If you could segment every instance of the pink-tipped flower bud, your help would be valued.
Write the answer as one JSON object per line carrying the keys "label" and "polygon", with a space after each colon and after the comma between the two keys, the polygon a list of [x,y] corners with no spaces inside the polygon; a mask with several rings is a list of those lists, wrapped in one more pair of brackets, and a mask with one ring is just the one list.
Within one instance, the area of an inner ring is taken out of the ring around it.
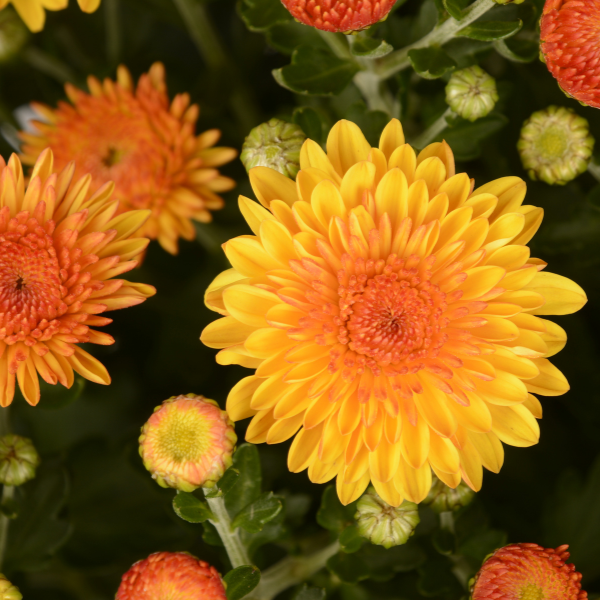
{"label": "pink-tipped flower bud", "polygon": [[157,407],[153,414],[143,427],[140,439],[140,454],[147,469],[162,487],[170,487],[186,492],[190,492],[200,487],[212,487],[222,476],[225,471],[232,464],[232,455],[237,439],[232,423],[226,412],[221,410],[216,402],[193,394],[188,394],[170,398]]}
{"label": "pink-tipped flower bud", "polygon": [[172,553],[168,552],[160,552],[151,555],[147,558],[136,563],[123,575],[115,600],[225,600],[226,596],[224,586],[220,577],[215,568],[185,552]]}

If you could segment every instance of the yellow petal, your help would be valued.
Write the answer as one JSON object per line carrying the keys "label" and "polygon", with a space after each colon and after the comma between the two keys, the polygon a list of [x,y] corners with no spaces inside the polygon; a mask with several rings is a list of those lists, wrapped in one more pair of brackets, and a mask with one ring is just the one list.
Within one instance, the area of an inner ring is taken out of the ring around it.
{"label": "yellow petal", "polygon": [[317,453],[318,447],[323,427],[323,423],[311,429],[301,429],[293,441],[288,454],[288,467],[291,472],[296,473],[300,472],[307,468]]}
{"label": "yellow petal", "polygon": [[295,343],[287,336],[285,331],[273,328],[263,328],[257,330],[253,329],[246,337],[244,341],[244,346],[252,356],[259,358],[268,358],[279,352],[284,348],[290,346]]}
{"label": "yellow petal", "polygon": [[217,363],[221,365],[229,365],[233,364],[245,367],[246,368],[256,368],[260,366],[262,362],[262,359],[258,359],[249,355],[248,351],[244,347],[243,345],[237,345],[235,346],[231,346],[218,352],[215,358]]}
{"label": "yellow petal", "polygon": [[470,401],[470,406],[462,406],[455,402],[450,402],[449,406],[460,426],[470,431],[482,433],[490,431],[492,426],[492,418],[487,405],[477,394],[469,392],[466,394]]}
{"label": "yellow petal", "polygon": [[497,285],[503,279],[505,272],[503,268],[491,266],[483,266],[481,267],[475,267],[467,271],[468,278],[459,287],[463,292],[462,300],[467,300],[476,299],[484,295]]}
{"label": "yellow petal", "polygon": [[323,227],[328,231],[330,224],[332,218],[337,217],[345,220],[347,213],[347,209],[339,189],[334,183],[329,180],[324,180],[315,187],[310,198],[310,201],[315,215]]}
{"label": "yellow petal", "polygon": [[488,253],[511,242],[523,229],[525,222],[525,218],[522,214],[516,213],[509,213],[503,215],[492,223],[485,242],[485,248]]}
{"label": "yellow petal", "polygon": [[369,458],[370,472],[374,478],[383,483],[390,481],[398,469],[398,465],[401,458],[401,448],[400,443],[390,444],[384,436],[380,443],[375,451],[369,453]]}
{"label": "yellow petal", "polygon": [[266,442],[269,429],[275,424],[275,421],[272,410],[265,410],[257,413],[252,419],[246,433],[246,441],[256,444]]}
{"label": "yellow petal", "polygon": [[255,415],[257,411],[252,409],[250,405],[251,400],[254,393],[263,380],[254,376],[250,376],[242,379],[231,389],[228,395],[226,403],[226,410],[229,417],[235,422]]}
{"label": "yellow petal", "polygon": [[398,493],[410,501],[419,503],[425,499],[431,487],[432,480],[431,469],[427,461],[418,469],[414,469],[403,460],[401,460],[398,470],[393,480]]}
{"label": "yellow petal", "polygon": [[446,172],[446,177],[449,178],[455,176],[455,167],[454,156],[450,147],[445,140],[441,142],[436,142],[428,145],[418,154],[418,164],[431,157],[436,157],[440,159],[444,165]]}
{"label": "yellow petal", "polygon": [[457,450],[450,440],[435,435],[431,435],[430,444],[429,460],[432,466],[437,470],[452,474],[460,472],[460,458]]}
{"label": "yellow petal", "polygon": [[220,349],[244,343],[246,339],[252,332],[256,331],[255,327],[251,327],[240,322],[232,317],[224,317],[209,324],[202,332],[200,339],[205,345],[211,348]]}
{"label": "yellow petal", "polygon": [[[488,403],[503,406],[507,406],[524,402],[527,398],[527,389],[526,384],[513,374],[498,370],[496,373],[496,378],[492,381],[480,381],[477,385],[477,394]],[[530,380],[535,382],[535,379]]]}
{"label": "yellow petal", "polygon": [[405,174],[399,169],[395,168],[388,171],[378,184],[375,195],[375,200],[377,209],[377,213],[380,218],[385,212],[390,220],[391,225],[393,232],[399,225],[401,220],[407,216],[408,212],[407,200],[408,192],[408,187]]}
{"label": "yellow petal", "polygon": [[467,442],[459,452],[461,463],[461,469],[463,476],[463,478],[469,487],[477,492],[481,489],[483,476],[482,461],[475,447],[471,442]]}
{"label": "yellow petal", "polygon": [[105,367],[94,357],[78,346],[74,346],[74,354],[67,358],[75,371],[85,378],[95,383],[106,385],[110,384],[111,379]]}
{"label": "yellow petal", "polygon": [[577,311],[585,305],[587,301],[587,296],[581,287],[574,282],[567,278],[556,274],[543,271],[544,272],[537,272],[533,278],[523,289],[536,292],[542,295],[546,301],[543,306],[530,312],[535,315],[558,315],[571,314]]}
{"label": "yellow petal", "polygon": [[454,210],[462,206],[469,196],[470,188],[470,179],[466,173],[461,173],[448,178],[441,186],[438,191],[440,193],[446,193],[449,200],[449,210]]}
{"label": "yellow petal", "polygon": [[295,182],[277,171],[266,167],[259,167],[252,168],[249,172],[249,177],[252,188],[260,203],[268,209],[272,200],[281,200],[291,207],[298,199]]}
{"label": "yellow petal", "polygon": [[527,408],[532,414],[536,419],[541,419],[543,416],[543,411],[541,403],[538,398],[531,394],[529,394],[527,400],[522,405]]}
{"label": "yellow petal", "polygon": [[525,217],[525,222],[521,233],[512,240],[511,243],[517,245],[524,245],[528,243],[538,230],[543,220],[544,212],[542,208],[530,206],[524,206],[519,208],[519,210]]}
{"label": "yellow petal", "polygon": [[[45,12],[40,2],[33,0],[12,0],[12,3],[20,17],[32,32],[38,32],[43,29],[45,21]],[[31,177],[34,177],[33,172]]]}
{"label": "yellow petal", "polygon": [[224,290],[242,280],[246,279],[245,276],[239,273],[234,269],[229,269],[219,274],[211,283],[206,291],[204,300],[206,305],[209,309],[224,315],[228,315],[223,301],[223,294]]}
{"label": "yellow petal", "polygon": [[557,396],[566,393],[570,388],[568,382],[562,372],[549,361],[545,358],[535,358],[531,360],[539,369],[540,373],[537,377],[530,379],[525,382],[526,387],[529,392],[546,396]]}
{"label": "yellow petal", "polygon": [[346,172],[341,183],[340,191],[345,204],[349,208],[359,207],[362,204],[363,196],[366,191],[373,191],[375,184],[376,169],[374,164],[370,162],[364,161],[351,166]]}
{"label": "yellow petal", "polygon": [[302,170],[313,168],[317,169],[326,173],[327,177],[337,184],[341,183],[341,177],[336,171],[330,160],[319,144],[308,138],[302,146],[300,154],[300,164]]}
{"label": "yellow petal", "polygon": [[343,505],[347,505],[356,500],[363,494],[369,483],[369,475],[367,471],[358,481],[351,483],[344,483],[343,473],[341,473],[337,476],[336,485],[338,496]]}
{"label": "yellow petal", "polygon": [[392,119],[384,129],[380,138],[379,147],[388,161],[394,150],[405,143],[405,138],[401,124],[398,119]]}
{"label": "yellow petal", "polygon": [[539,426],[536,420],[528,409],[522,405],[519,404],[511,406],[504,406],[488,405],[493,421],[492,430],[498,437],[503,442],[510,445],[520,447],[528,447],[538,443],[540,433]]}
{"label": "yellow petal", "polygon": [[426,461],[429,453],[430,439],[430,430],[424,418],[418,417],[416,426],[411,425],[407,418],[403,418],[403,427],[401,435],[400,442],[403,457],[412,467],[417,468],[421,467]]}
{"label": "yellow petal", "polygon": [[78,0],[78,3],[82,11],[88,13],[92,13],[96,11],[100,4],[100,0]]}
{"label": "yellow petal", "polygon": [[566,344],[567,339],[567,335],[564,329],[555,323],[544,319],[546,331],[540,335],[541,339],[544,340],[548,348],[548,351],[545,356],[547,358],[553,356],[562,350]]}
{"label": "yellow petal", "polygon": [[334,125],[329,134],[327,141],[327,155],[337,173],[342,176],[354,165],[361,161],[366,161],[371,148],[359,127],[355,124],[346,120],[340,120]]}
{"label": "yellow petal", "polygon": [[389,481],[385,483],[381,482],[376,479],[372,479],[372,483],[379,496],[389,505],[397,508],[404,500],[402,496],[396,488],[393,481]]}
{"label": "yellow petal", "polygon": [[429,192],[429,196],[432,197],[437,194],[438,190],[446,178],[446,168],[443,162],[435,156],[433,156],[422,161],[417,167],[415,174],[415,180],[423,179],[426,183]]}
{"label": "yellow petal", "polygon": [[263,248],[273,260],[281,263],[286,266],[289,265],[289,261],[298,259],[298,255],[293,242],[292,236],[285,226],[273,220],[266,220],[261,224],[260,231],[260,237]]}
{"label": "yellow petal", "polygon": [[481,434],[480,433],[468,432],[469,439],[477,451],[484,467],[489,470],[495,473],[499,473],[504,461],[504,452],[502,444],[496,435],[492,432]]}
{"label": "yellow petal", "polygon": [[390,170],[394,168],[399,168],[405,175],[409,186],[414,182],[417,163],[417,160],[415,152],[409,144],[404,144],[393,151],[391,156],[388,161],[388,167]]}
{"label": "yellow petal", "polygon": [[238,203],[239,208],[244,218],[255,235],[259,236],[260,224],[266,219],[273,219],[273,215],[263,207],[245,196],[239,196]]}
{"label": "yellow petal", "polygon": [[291,438],[300,428],[302,424],[303,415],[299,414],[288,418],[277,420],[270,428],[267,434],[266,443],[269,444],[275,444],[284,442]]}
{"label": "yellow petal", "polygon": [[275,294],[253,286],[242,284],[238,284],[227,288],[223,293],[223,302],[228,313],[239,321],[249,326],[259,328],[268,326],[265,315],[269,309],[282,302]]}
{"label": "yellow petal", "polygon": [[414,400],[420,416],[424,418],[430,427],[441,436],[449,438],[454,434],[458,425],[456,420],[449,407],[449,403],[454,401],[449,399],[447,395],[432,384],[425,371],[420,371],[419,378],[424,387],[424,394],[414,394]]}
{"label": "yellow petal", "polygon": [[[270,270],[280,268],[286,265],[267,252],[259,240],[254,236],[239,236],[228,241],[223,246],[224,251],[233,268],[238,272],[247,277],[260,277]],[[265,223],[275,223],[270,220]]]}
{"label": "yellow petal", "polygon": [[490,182],[475,190],[472,194],[489,193],[495,195],[498,199],[498,204],[490,219],[494,220],[503,214],[510,212],[515,212],[521,205],[525,197],[526,191],[526,185],[524,181],[518,177],[510,176],[512,177],[504,177]]}

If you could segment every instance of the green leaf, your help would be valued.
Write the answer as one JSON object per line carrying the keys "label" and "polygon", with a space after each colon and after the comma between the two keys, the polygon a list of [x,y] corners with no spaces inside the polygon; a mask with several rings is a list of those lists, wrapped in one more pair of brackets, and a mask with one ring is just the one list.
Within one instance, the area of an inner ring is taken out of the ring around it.
{"label": "green leaf", "polygon": [[505,532],[493,529],[486,529],[488,530],[479,531],[465,539],[459,546],[458,553],[468,558],[473,559],[476,564],[481,563],[486,556],[507,543],[507,536]]}
{"label": "green leaf", "polygon": [[222,547],[223,543],[215,527],[212,523],[208,521],[204,521],[202,524],[204,530],[203,532],[202,539],[208,544],[212,546]]}
{"label": "green leaf", "polygon": [[345,528],[340,535],[339,540],[342,551],[346,553],[353,553],[358,551],[366,540],[365,538],[361,536],[356,525],[352,525]]}
{"label": "green leaf", "polygon": [[284,511],[281,511],[278,515],[265,525],[261,531],[256,533],[251,533],[243,529],[239,530],[241,538],[248,551],[249,556],[252,557],[257,550],[264,545],[280,539],[285,535],[286,531],[284,524]]}
{"label": "green leaf", "polygon": [[233,466],[240,474],[230,491],[225,497],[225,504],[231,516],[235,517],[244,507],[253,502],[260,496],[262,484],[261,466],[257,448],[251,444],[245,443],[238,447],[233,456]]}
{"label": "green leaf", "polygon": [[257,533],[261,531],[266,524],[277,516],[281,511],[283,507],[281,500],[274,496],[273,492],[265,492],[254,502],[248,505],[241,510],[234,519],[232,523],[233,528],[240,527],[251,533]]}
{"label": "green leaf", "polygon": [[173,509],[178,516],[184,520],[193,523],[201,523],[213,517],[212,513],[208,505],[205,501],[199,499],[191,493],[183,492],[179,491],[173,500]]}
{"label": "green leaf", "polygon": [[226,585],[226,592],[227,600],[239,600],[244,597],[257,587],[260,581],[261,575],[260,570],[254,566],[244,565],[230,571],[224,576],[223,580]]}
{"label": "green leaf", "polygon": [[419,579],[417,587],[421,595],[428,597],[445,595],[443,596],[460,597],[463,591],[457,579],[451,571],[451,564],[446,558],[438,557],[427,560],[419,569]]}
{"label": "green leaf", "polygon": [[348,525],[354,523],[354,515],[356,512],[356,502],[346,506],[342,505],[338,497],[337,492],[334,486],[328,486],[325,490],[322,497],[321,505],[317,513],[317,522],[324,528],[336,532],[340,532]]}
{"label": "green leaf", "polygon": [[351,50],[352,54],[361,58],[376,59],[385,56],[393,51],[393,47],[385,41],[367,37],[357,39],[352,45]]}
{"label": "green leaf", "polygon": [[386,549],[381,546],[369,544],[364,545],[359,554],[361,558],[370,570],[370,578],[374,580],[383,582],[391,580],[397,573],[409,572],[416,569],[422,565],[428,559],[425,553],[412,539],[406,544]]}
{"label": "green leaf", "polygon": [[209,490],[205,491],[204,494],[206,498],[212,498],[225,496],[230,491],[234,488],[240,474],[238,470],[233,467],[230,467],[217,482],[215,486]]}
{"label": "green leaf", "polygon": [[464,8],[468,5],[468,0],[443,0],[443,3],[446,10],[455,20],[460,20],[462,17],[462,12]]}
{"label": "green leaf", "polygon": [[456,160],[467,161],[478,157],[481,152],[480,143],[488,137],[497,132],[509,122],[505,116],[498,113],[492,113],[472,123],[465,120],[459,120],[457,124],[443,131],[438,137],[440,140],[445,139],[452,149]]}
{"label": "green leaf", "polygon": [[508,42],[501,40],[494,42],[493,46],[500,55],[513,62],[526,63],[532,62],[538,58],[539,54],[539,43],[529,40],[516,40],[512,39]]}
{"label": "green leaf", "polygon": [[301,128],[307,137],[315,141],[320,144],[323,142],[323,131],[324,129],[322,120],[317,111],[309,107],[299,107],[294,110],[292,117],[293,122]]}
{"label": "green leaf", "polygon": [[268,42],[271,46],[280,52],[286,54],[291,55],[298,46],[303,45],[309,45],[313,47],[328,48],[326,43],[314,27],[308,27],[294,21],[289,21],[274,26],[268,29],[265,34]]}
{"label": "green leaf", "polygon": [[456,62],[441,48],[430,47],[428,48],[416,49],[409,51],[408,56],[413,67],[417,74],[426,79],[436,79],[453,70],[457,67]]}
{"label": "green leaf", "polygon": [[71,531],[71,524],[58,516],[66,500],[68,492],[68,481],[66,471],[59,466],[44,466],[38,470],[36,479],[16,489],[16,499],[20,507],[18,517],[10,523],[6,558],[3,567],[7,571],[32,571],[44,568],[55,553],[66,541]]}
{"label": "green leaf", "polygon": [[338,553],[330,558],[327,562],[328,569],[338,577],[342,582],[354,584],[369,577],[369,570],[367,565],[355,554]]}
{"label": "green leaf", "polygon": [[367,140],[372,146],[377,147],[382,131],[389,121],[389,115],[383,111],[375,110],[367,110],[366,106],[363,102],[359,102],[352,105],[347,112],[346,117],[349,120],[357,124],[360,128]]}
{"label": "green leaf", "polygon": [[273,71],[274,78],[281,86],[297,93],[319,95],[337,95],[345,89],[359,69],[358,65],[348,60],[339,58],[328,49],[318,48],[303,45],[297,48],[292,55],[291,64],[282,68]]}
{"label": "green leaf", "polygon": [[472,24],[458,31],[455,35],[459,37],[465,37],[481,41],[494,41],[501,40],[513,36],[522,28],[523,23],[520,19],[516,21],[488,21]]}
{"label": "green leaf", "polygon": [[280,23],[284,23],[292,19],[291,15],[283,5],[280,0],[240,0],[237,5],[239,15],[250,30],[261,32],[266,30]]}
{"label": "green leaf", "polygon": [[326,592],[325,589],[307,585],[309,584],[303,584],[293,596],[291,600],[324,600],[326,596]]}
{"label": "green leaf", "polygon": [[86,380],[79,376],[76,376],[73,385],[68,389],[58,384],[54,386],[42,381],[40,383],[40,392],[43,399],[38,405],[39,409],[54,410],[64,408],[77,400],[81,395],[86,385]]}

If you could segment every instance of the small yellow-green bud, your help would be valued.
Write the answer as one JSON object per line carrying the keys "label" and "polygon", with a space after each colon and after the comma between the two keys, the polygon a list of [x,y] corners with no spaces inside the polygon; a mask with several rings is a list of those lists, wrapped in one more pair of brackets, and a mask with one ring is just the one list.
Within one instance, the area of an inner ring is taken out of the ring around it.
{"label": "small yellow-green bud", "polygon": [[237,439],[232,422],[225,411],[221,410],[216,402],[193,394],[188,394],[170,398],[157,407],[153,414],[143,427],[139,440],[140,446],[139,450],[145,466],[161,487],[171,487],[186,492],[190,492],[200,487],[213,487],[232,463],[232,455]]}
{"label": "small yellow-green bud", "polygon": [[446,93],[446,101],[450,108],[459,116],[470,121],[474,121],[489,114],[498,100],[498,94],[494,78],[478,66],[473,66],[453,72],[445,89]]}
{"label": "small yellow-green bud", "polygon": [[11,583],[3,574],[0,574],[0,600],[22,600],[23,597],[18,588]]}
{"label": "small yellow-green bud", "polygon": [[273,118],[267,122],[255,127],[245,139],[240,157],[247,171],[258,166],[269,167],[293,179],[296,177],[300,167],[299,163],[300,149],[306,137],[302,130],[297,125]]}
{"label": "small yellow-green bud", "polygon": [[493,1],[497,4],[504,5],[512,3],[513,4],[520,4],[524,2],[524,0],[495,0]]}
{"label": "small yellow-green bud", "polygon": [[541,180],[549,184],[563,185],[572,180],[586,170],[591,159],[595,139],[590,135],[588,121],[576,114],[573,109],[563,107],[551,106],[543,110],[533,113],[523,126],[517,147],[520,154],[523,166],[533,180]]}
{"label": "small yellow-green bud", "polygon": [[19,486],[34,478],[36,470],[40,462],[40,458],[31,440],[17,435],[9,434],[0,438],[0,483],[4,485],[13,486]]}
{"label": "small yellow-green bud", "polygon": [[397,508],[388,505],[377,493],[374,488],[370,487],[357,503],[357,512],[355,516],[359,533],[374,544],[388,548],[406,543],[413,534],[416,527],[420,521],[418,510],[418,506],[414,503],[406,500]]}
{"label": "small yellow-green bud", "polygon": [[455,511],[471,503],[475,494],[467,485],[462,482],[454,489],[451,488],[435,476],[430,491],[423,504],[428,505],[437,513]]}
{"label": "small yellow-green bud", "polygon": [[9,61],[17,55],[23,47],[29,38],[29,31],[14,9],[10,6],[0,10],[0,64]]}

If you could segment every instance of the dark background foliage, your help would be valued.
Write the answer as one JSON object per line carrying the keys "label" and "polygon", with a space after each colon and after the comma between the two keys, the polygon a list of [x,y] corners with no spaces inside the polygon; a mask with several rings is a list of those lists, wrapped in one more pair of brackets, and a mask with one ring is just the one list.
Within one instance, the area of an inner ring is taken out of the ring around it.
{"label": "dark background foliage", "polygon": [[[226,206],[209,225],[198,225],[198,240],[181,244],[180,254],[174,258],[153,242],[143,265],[131,277],[155,285],[159,293],[142,305],[114,315],[115,322],[106,329],[118,340],[114,346],[91,349],[108,367],[114,382],[106,388],[89,383],[69,395],[49,390],[36,409],[17,398],[12,411],[13,429],[33,438],[44,460],[38,478],[25,487],[20,517],[12,524],[6,570],[28,600],[106,600],[113,598],[121,576],[133,562],[159,550],[188,550],[225,572],[230,568],[222,551],[202,540],[202,527],[179,520],[170,508],[174,492],[157,487],[144,470],[136,450],[139,430],[156,405],[172,395],[193,392],[224,402],[231,386],[244,374],[244,368],[216,366],[214,352],[198,342],[201,329],[215,317],[203,304],[203,292],[215,275],[228,266],[219,245],[228,238],[248,231],[237,209],[237,193],[252,196],[242,164],[237,160],[222,171],[240,181],[237,189],[226,195]],[[553,104],[570,107],[589,120],[592,133],[600,138],[600,113],[564,96],[542,62],[516,63],[501,57],[490,44],[462,38],[445,46],[460,66],[478,63],[497,78],[501,99],[487,125],[453,130],[449,136],[462,159],[457,165],[480,184],[504,175],[519,175],[528,181],[527,203],[543,207],[547,216],[533,243],[533,254],[550,262],[549,269],[576,280],[586,290],[590,303],[577,315],[557,318],[570,337],[566,349],[554,360],[573,386],[565,396],[545,399],[540,445],[529,449],[506,448],[505,466],[499,475],[487,474],[475,504],[458,519],[457,532],[462,555],[478,560],[504,540],[570,545],[587,590],[600,592],[600,380],[598,336],[600,241],[600,213],[594,202],[600,191],[595,180],[587,173],[561,188],[527,180],[515,149],[521,125],[532,112]],[[296,95],[278,86],[270,71],[287,65],[296,37],[313,33],[292,21],[265,34],[248,31],[232,0],[217,0],[206,5],[229,55],[231,66],[215,69],[206,67],[171,0],[105,0],[97,13],[84,16],[73,1],[69,10],[48,14],[47,25],[12,62],[0,65],[0,112],[4,132],[10,134],[14,109],[33,100],[54,104],[64,97],[62,83],[67,79],[83,87],[88,74],[113,77],[118,63],[126,63],[136,78],[158,59],[166,65],[170,93],[188,91],[201,106],[199,129],[222,128],[224,144],[240,148],[250,128],[275,115],[290,119],[297,105],[313,106],[324,121],[324,129],[341,117],[357,121],[374,143],[388,117],[368,111],[353,84],[334,97]],[[345,600],[373,597],[402,600],[422,597],[459,598],[463,594],[450,574],[452,559],[423,542],[385,556],[364,547],[361,562],[380,574],[355,585],[335,583],[325,573],[315,581]],[[286,470],[286,445],[260,447],[264,488],[286,496],[287,525],[283,539],[262,548],[255,558],[259,566],[269,565],[280,552],[276,544],[295,551],[306,536],[320,534],[314,518],[325,486],[311,485],[305,473],[291,476]],[[414,137],[444,111],[444,79],[424,80],[409,69],[389,82],[400,101],[405,132]],[[436,5],[430,0],[408,0],[373,32],[399,48],[427,32],[436,21]],[[521,42],[531,50],[542,0],[526,0],[525,5],[506,7],[504,19],[522,17],[527,28]],[[235,94],[244,94],[244,112],[233,113],[228,101]],[[425,510],[420,533],[431,531],[434,516]],[[0,151],[6,159],[12,148],[2,139]],[[304,512],[308,527],[298,528]],[[242,439],[244,423],[236,425]],[[422,564],[423,551],[431,558]]]}

